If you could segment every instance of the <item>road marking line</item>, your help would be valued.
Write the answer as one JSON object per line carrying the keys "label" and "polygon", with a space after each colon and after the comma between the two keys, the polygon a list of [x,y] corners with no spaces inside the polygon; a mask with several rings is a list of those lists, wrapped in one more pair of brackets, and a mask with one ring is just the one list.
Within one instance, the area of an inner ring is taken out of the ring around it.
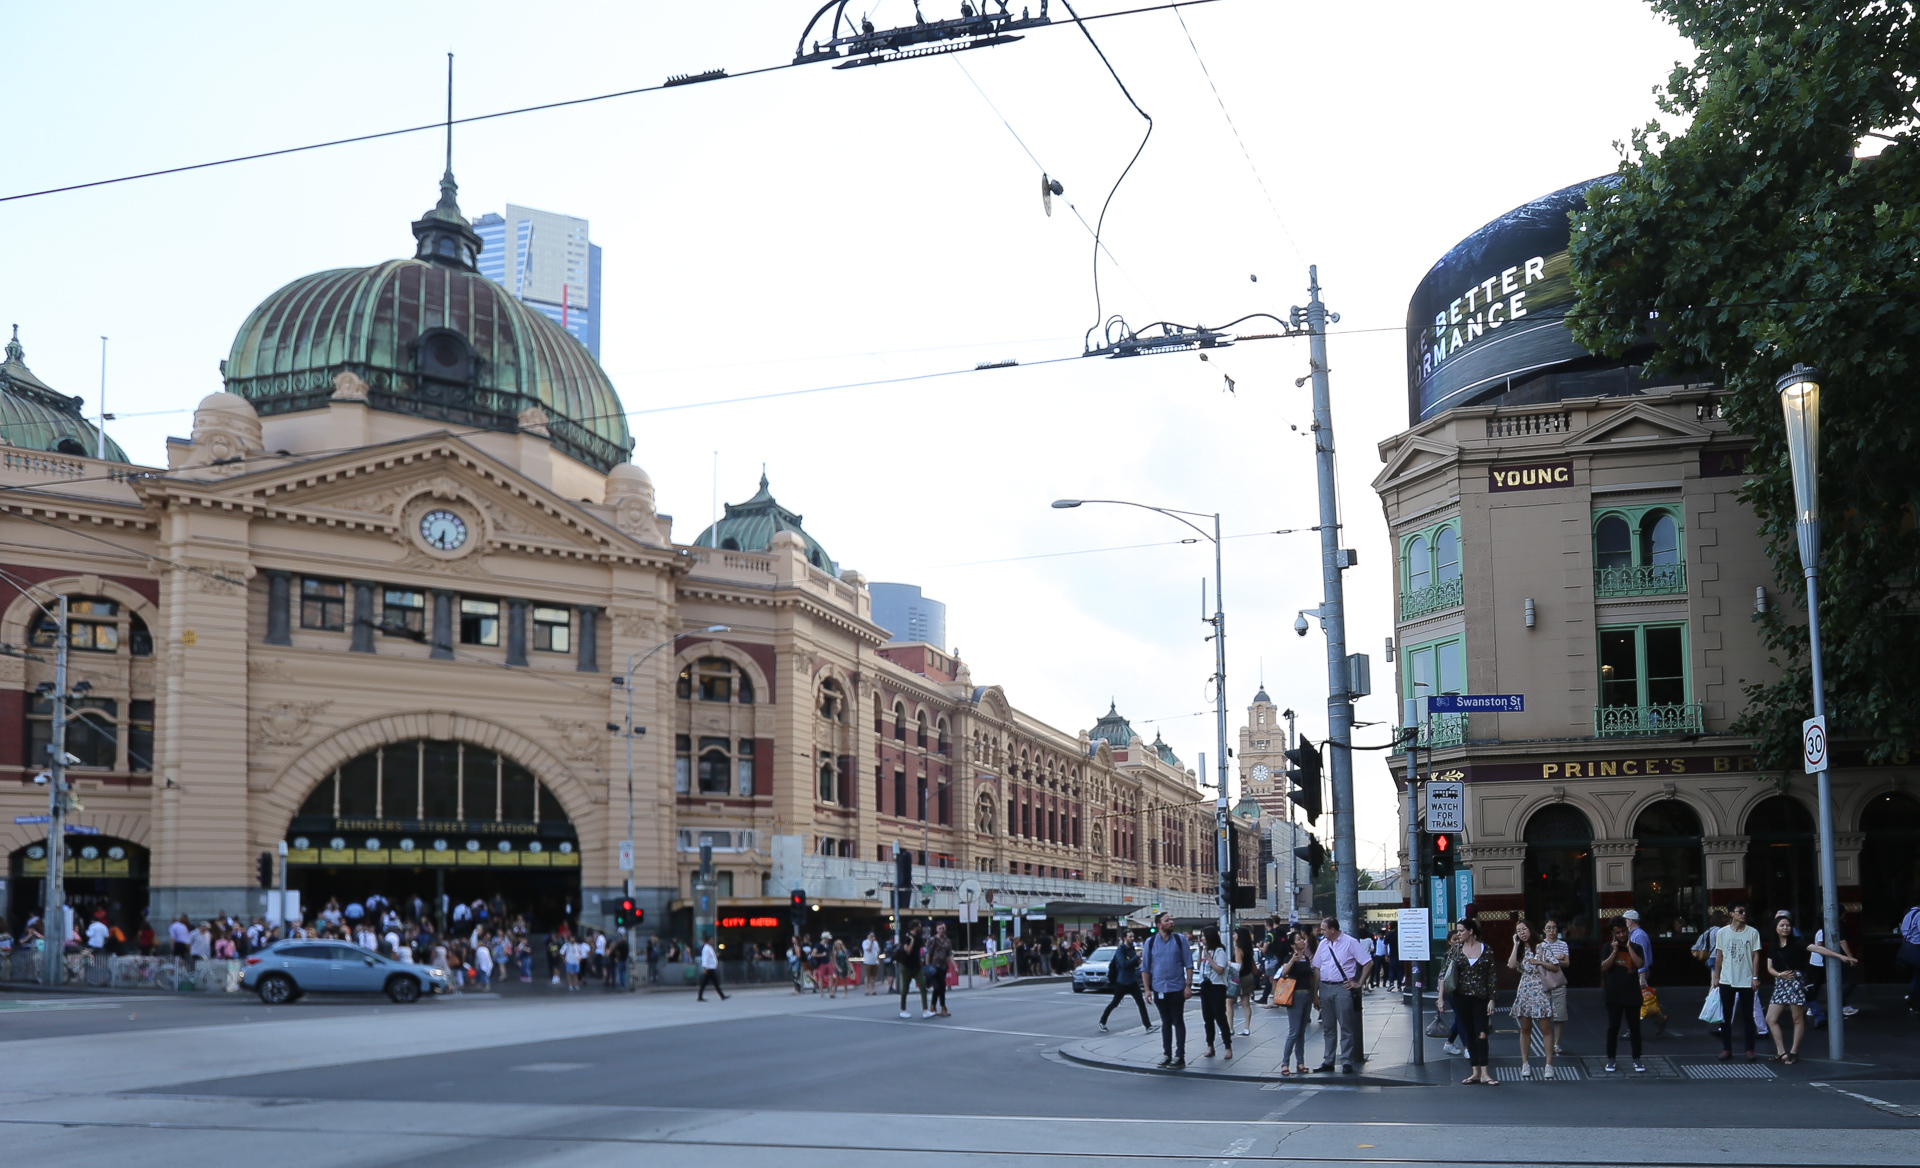
{"label": "road marking line", "polygon": [[1314,1087],[1301,1090],[1297,1096],[1284,1104],[1261,1117],[1261,1122],[1270,1122],[1279,1119],[1307,1102],[1321,1092],[1322,1088]]}
{"label": "road marking line", "polygon": [[[965,1026],[945,1024],[934,1027],[943,1031],[958,1031],[1067,1040],[1085,1037]],[[899,1026],[913,1026],[914,1022],[906,1020],[865,1018],[858,1017],[815,1014],[811,1015],[795,1015],[828,1020]],[[922,1022],[931,1023],[935,1020],[923,1020]]]}

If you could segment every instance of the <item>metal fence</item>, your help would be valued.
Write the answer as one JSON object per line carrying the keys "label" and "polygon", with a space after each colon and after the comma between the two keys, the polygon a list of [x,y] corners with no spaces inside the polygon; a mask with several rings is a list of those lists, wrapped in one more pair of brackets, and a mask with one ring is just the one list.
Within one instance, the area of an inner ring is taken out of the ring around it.
{"label": "metal fence", "polygon": [[[63,986],[82,986],[105,989],[157,989],[176,992],[237,992],[244,967],[242,961],[203,959],[196,964],[171,957],[149,956],[119,956],[98,958],[90,949],[64,955]],[[0,956],[0,983],[46,985],[44,952],[19,949]]]}

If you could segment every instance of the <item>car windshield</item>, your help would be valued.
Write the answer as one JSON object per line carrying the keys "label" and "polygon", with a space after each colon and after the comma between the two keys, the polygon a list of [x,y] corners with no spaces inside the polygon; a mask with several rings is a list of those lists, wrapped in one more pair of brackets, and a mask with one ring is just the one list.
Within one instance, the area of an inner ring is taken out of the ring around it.
{"label": "car windshield", "polygon": [[1106,946],[1095,950],[1088,959],[1091,962],[1111,962],[1116,953],[1116,947]]}

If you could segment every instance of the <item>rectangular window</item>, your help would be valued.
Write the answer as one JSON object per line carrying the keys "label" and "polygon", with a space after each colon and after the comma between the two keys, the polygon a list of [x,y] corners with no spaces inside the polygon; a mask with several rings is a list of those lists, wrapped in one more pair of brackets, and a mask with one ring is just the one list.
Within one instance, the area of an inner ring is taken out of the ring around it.
{"label": "rectangular window", "polygon": [[904,818],[906,814],[907,798],[906,773],[904,769],[896,769],[894,773],[894,799],[892,807],[892,812],[895,816]]}
{"label": "rectangular window", "polygon": [[460,601],[460,643],[471,645],[496,646],[500,644],[500,603],[496,600],[477,599],[462,597]]}
{"label": "rectangular window", "polygon": [[135,699],[130,702],[130,718],[127,731],[128,769],[135,772],[150,772],[153,768],[152,761],[154,745],[154,722],[155,702],[148,699]]}
{"label": "rectangular window", "polygon": [[[68,644],[72,650],[111,653],[119,648],[119,629],[116,620],[119,610],[118,602],[93,598],[75,598],[68,601]],[[30,643],[36,647],[53,648],[58,638],[58,623],[48,615],[42,619],[30,635]],[[106,618],[102,620],[88,620],[87,617]]]}
{"label": "rectangular window", "polygon": [[1684,626],[1676,624],[1602,628],[1600,632],[1601,703],[1604,708],[1646,707],[1679,707],[1687,704]]}
{"label": "rectangular window", "polygon": [[[116,766],[118,702],[114,699],[96,698],[70,698],[68,704],[66,750],[81,761],[76,766],[113,770]],[[28,765],[37,773],[49,765],[52,736],[52,701],[49,697],[32,696],[28,712]]]}
{"label": "rectangular window", "polygon": [[535,606],[533,610],[533,647],[537,650],[566,653],[571,651],[571,613],[567,608]]}
{"label": "rectangular window", "polygon": [[951,783],[944,783],[939,786],[937,799],[938,815],[938,822],[944,826],[951,826]]}
{"label": "rectangular window", "polygon": [[387,588],[383,590],[383,601],[381,627],[386,634],[421,639],[425,637],[425,594],[417,591]]}
{"label": "rectangular window", "polygon": [[875,785],[875,807],[877,811],[884,812],[885,808],[885,784],[883,766],[876,764],[874,771]]}
{"label": "rectangular window", "polygon": [[917,818],[922,821],[927,821],[929,808],[928,801],[928,780],[926,775],[922,774],[917,777]]}
{"label": "rectangular window", "polygon": [[675,790],[677,794],[690,794],[691,766],[691,737],[685,734],[676,736]]}
{"label": "rectangular window", "polygon": [[704,737],[700,739],[697,767],[699,793],[706,794],[726,795],[730,793],[731,761],[729,754],[729,738]]}
{"label": "rectangular window", "polygon": [[1418,699],[1418,716],[1423,735],[1420,745],[1424,748],[1458,745],[1465,741],[1468,716],[1456,714],[1428,715],[1423,698],[1437,695],[1462,693],[1466,691],[1464,671],[1464,641],[1458,637],[1408,648],[1402,652],[1401,677],[1404,697]]}
{"label": "rectangular window", "polygon": [[716,893],[719,898],[731,898],[735,895],[734,888],[734,873],[729,870],[718,870],[716,874]]}
{"label": "rectangular window", "polygon": [[302,628],[329,631],[343,631],[345,626],[345,585],[344,581],[303,577],[301,583],[300,624]]}
{"label": "rectangular window", "polygon": [[755,743],[753,739],[740,739],[737,744],[736,771],[737,794],[741,797],[751,797],[755,794],[754,785],[754,763]]}

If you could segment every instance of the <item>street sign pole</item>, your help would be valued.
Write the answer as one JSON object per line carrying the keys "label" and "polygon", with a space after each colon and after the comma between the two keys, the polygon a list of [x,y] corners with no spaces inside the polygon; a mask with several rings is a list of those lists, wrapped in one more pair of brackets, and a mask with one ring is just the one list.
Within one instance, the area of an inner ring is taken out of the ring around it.
{"label": "street sign pole", "polygon": [[[1418,909],[1421,889],[1420,832],[1417,820],[1418,803],[1418,698],[1409,698],[1404,701],[1403,725],[1407,736],[1407,762],[1406,845],[1408,852],[1408,882],[1409,908]],[[1403,927],[1397,940],[1402,951],[1403,965],[1411,965],[1413,973],[1412,996],[1412,1064],[1424,1066],[1423,981],[1421,974],[1424,963],[1415,964],[1404,961],[1407,932]]]}
{"label": "street sign pole", "polygon": [[63,593],[58,599],[58,643],[54,689],[51,698],[52,718],[49,775],[49,818],[46,887],[42,917],[45,953],[44,984],[52,988],[63,984],[65,970],[64,953],[69,931],[64,892],[65,820],[68,802],[66,775],[66,726],[69,659],[68,598]]}

